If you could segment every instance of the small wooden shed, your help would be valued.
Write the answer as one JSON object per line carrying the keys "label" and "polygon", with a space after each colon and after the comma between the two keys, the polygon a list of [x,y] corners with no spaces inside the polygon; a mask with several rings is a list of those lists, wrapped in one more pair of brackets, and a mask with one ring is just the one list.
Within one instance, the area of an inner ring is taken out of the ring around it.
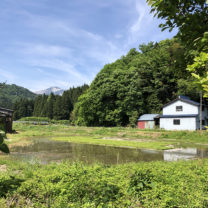
{"label": "small wooden shed", "polygon": [[141,116],[140,116],[138,120],[137,127],[140,129],[151,129],[155,128],[155,126],[159,125],[159,117],[158,119],[159,114],[145,114]]}
{"label": "small wooden shed", "polygon": [[13,115],[13,113],[15,111],[12,110],[0,107],[0,129],[4,130],[6,133],[11,132],[12,132]]}

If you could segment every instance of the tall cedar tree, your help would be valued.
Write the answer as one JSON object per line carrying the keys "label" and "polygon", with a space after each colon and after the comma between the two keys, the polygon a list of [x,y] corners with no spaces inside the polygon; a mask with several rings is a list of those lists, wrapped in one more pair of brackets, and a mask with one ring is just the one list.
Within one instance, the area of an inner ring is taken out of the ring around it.
{"label": "tall cedar tree", "polygon": [[78,87],[74,87],[64,92],[62,96],[56,96],[53,94],[48,95],[50,96],[44,95],[38,95],[34,100],[21,98],[14,103],[13,108],[15,112],[14,113],[14,120],[21,119],[19,118],[32,116],[41,117],[47,117],[51,119],[60,119],[69,120],[70,116],[71,113],[74,107],[74,105],[77,101],[79,96],[85,91],[86,91],[88,87],[89,86],[85,84],[85,85]]}

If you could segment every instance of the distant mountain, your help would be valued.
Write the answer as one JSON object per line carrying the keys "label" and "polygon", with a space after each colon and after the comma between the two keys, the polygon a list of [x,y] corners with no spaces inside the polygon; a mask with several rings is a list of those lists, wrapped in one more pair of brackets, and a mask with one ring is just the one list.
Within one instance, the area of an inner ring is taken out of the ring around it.
{"label": "distant mountain", "polygon": [[30,99],[34,99],[36,96],[37,95],[27,89],[16,85],[14,84],[10,85],[6,84],[0,90],[0,107],[8,108],[12,109],[14,102],[21,98]]}
{"label": "distant mountain", "polygon": [[47,89],[34,92],[36,94],[42,95],[43,94],[50,95],[52,93],[55,95],[62,95],[64,91],[64,90],[58,87],[51,87]]}

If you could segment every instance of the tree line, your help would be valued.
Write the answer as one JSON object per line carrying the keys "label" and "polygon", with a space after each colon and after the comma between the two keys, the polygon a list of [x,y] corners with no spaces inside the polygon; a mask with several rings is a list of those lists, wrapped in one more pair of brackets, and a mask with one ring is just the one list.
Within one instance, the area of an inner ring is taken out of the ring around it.
{"label": "tree line", "polygon": [[139,115],[146,113],[160,113],[162,106],[169,101],[174,99],[180,94],[186,95],[195,100],[199,100],[199,91],[203,91],[205,96],[208,97],[208,2],[205,0],[195,0],[191,1],[183,0],[168,0],[164,1],[152,0],[146,0],[151,7],[151,11],[158,19],[163,19],[163,23],[158,26],[163,30],[167,29],[170,31],[174,28],[178,29],[177,35],[171,40],[164,40],[158,43],[152,43],[140,45],[139,50],[131,49],[127,55],[122,57],[114,63],[105,65],[103,69],[99,72],[86,93],[81,96],[73,111],[74,117],[74,122],[79,125],[96,126],[123,126],[130,125],[134,126]]}
{"label": "tree line", "polygon": [[39,95],[34,98],[36,99],[29,99],[21,98],[15,102],[13,106],[14,114],[14,120],[17,120],[23,117],[28,117],[32,116],[41,117],[47,117],[51,119],[60,120],[68,120],[70,119],[70,115],[79,96],[88,89],[88,85],[84,84],[83,86],[70,88],[69,90],[65,91],[64,92],[62,96],[58,95],[54,95],[53,93],[49,95]]}
{"label": "tree line", "polygon": [[171,40],[164,40],[158,43],[143,44],[139,46],[139,50],[131,49],[127,55],[122,57],[114,63],[105,65],[103,69],[99,72],[90,86],[87,92],[82,95],[75,107],[74,112],[74,121],[76,125],[99,126],[120,126],[135,125],[139,115],[147,113],[160,113],[163,105],[176,98],[178,95],[183,94],[188,96],[197,101],[199,97],[196,87],[192,83],[193,79],[188,71],[186,69],[187,60],[185,54],[185,50],[179,39],[173,39]]}
{"label": "tree line", "polygon": [[34,99],[36,96],[37,95],[27,89],[13,84],[0,83],[0,106],[5,108],[12,109],[15,102],[19,100],[20,98],[27,99]]}
{"label": "tree line", "polygon": [[199,91],[204,91],[208,98],[208,12],[208,5],[205,0],[195,0],[191,1],[181,0],[169,0],[165,1],[151,0],[147,0],[155,16],[164,20],[160,26],[162,30],[169,29],[178,28],[178,33],[173,39],[160,41],[155,43],[142,44],[137,49],[133,48],[124,56],[113,63],[105,65],[92,82],[88,90],[77,93],[75,102],[66,91],[63,96],[45,95],[36,97],[34,101],[23,99],[15,104],[15,119],[19,118],[23,116],[45,116],[55,119],[66,119],[70,118],[74,124],[92,126],[125,126],[129,125],[134,126],[139,115],[146,113],[160,113],[163,105],[174,99],[180,94],[188,96],[195,101],[199,100]]}
{"label": "tree line", "polygon": [[188,57],[188,64],[186,69],[190,72],[194,78],[193,84],[197,85],[197,87],[203,94],[205,98],[208,98],[208,0],[194,0],[190,1],[184,0],[168,0],[164,1],[152,0],[147,0],[147,2],[151,7],[151,12],[158,18],[163,20],[163,23],[158,26],[163,30],[167,30],[171,31],[175,28],[178,28],[177,38],[180,39],[183,45],[186,49],[186,57]]}

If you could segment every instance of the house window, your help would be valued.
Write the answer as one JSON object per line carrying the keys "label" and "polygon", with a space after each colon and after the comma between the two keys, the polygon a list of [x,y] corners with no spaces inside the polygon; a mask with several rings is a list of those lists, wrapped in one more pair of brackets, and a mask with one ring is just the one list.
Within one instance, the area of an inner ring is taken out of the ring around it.
{"label": "house window", "polygon": [[174,125],[180,125],[180,119],[174,119],[173,122]]}
{"label": "house window", "polygon": [[202,125],[205,125],[205,120],[202,120]]}
{"label": "house window", "polygon": [[176,106],[176,111],[183,111],[183,106]]}
{"label": "house window", "polygon": [[202,109],[203,112],[205,109],[203,104]]}

